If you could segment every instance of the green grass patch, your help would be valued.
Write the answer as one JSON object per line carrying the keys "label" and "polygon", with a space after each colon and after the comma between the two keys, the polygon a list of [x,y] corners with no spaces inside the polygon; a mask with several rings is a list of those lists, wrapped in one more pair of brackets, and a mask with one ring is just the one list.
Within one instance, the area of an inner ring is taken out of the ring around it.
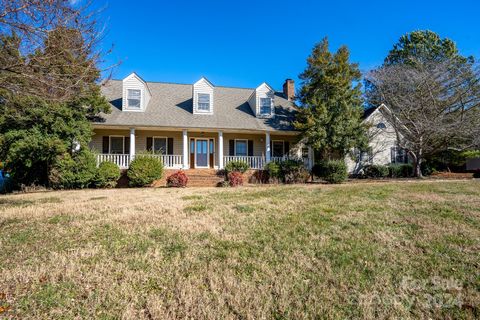
{"label": "green grass patch", "polygon": [[[0,292],[15,292],[10,304],[17,318],[94,318],[107,319],[130,318],[205,318],[312,319],[325,318],[398,319],[420,318],[475,319],[480,312],[475,303],[479,298],[478,251],[480,244],[480,189],[475,182],[438,182],[421,181],[404,183],[368,183],[308,186],[275,186],[229,190],[215,189],[204,195],[186,195],[185,190],[156,189],[154,198],[151,189],[120,190],[109,197],[109,206],[105,206],[92,192],[78,191],[78,196],[61,197],[64,193],[51,193],[52,198],[60,198],[39,203],[38,195],[22,196],[22,202],[2,204],[1,211],[7,215],[0,222],[0,268],[7,281],[0,281]],[[21,208],[28,205],[45,206],[38,213],[28,209],[32,216],[26,216]],[[92,202],[80,207],[74,205],[77,200]]]}
{"label": "green grass patch", "polygon": [[184,208],[184,212],[189,213],[197,213],[206,211],[210,208],[207,205],[203,204],[194,204],[187,206]]}
{"label": "green grass patch", "polygon": [[244,213],[251,213],[256,211],[255,207],[249,205],[245,205],[239,204],[240,205],[236,205],[234,208],[237,212]]}
{"label": "green grass patch", "polygon": [[184,196],[180,198],[183,200],[199,200],[203,199],[203,197],[199,195],[187,195],[189,196]]}

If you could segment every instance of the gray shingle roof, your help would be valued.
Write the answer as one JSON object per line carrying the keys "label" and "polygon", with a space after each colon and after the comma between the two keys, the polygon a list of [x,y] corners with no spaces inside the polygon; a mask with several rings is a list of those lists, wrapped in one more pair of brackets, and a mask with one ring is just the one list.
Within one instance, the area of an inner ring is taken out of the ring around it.
{"label": "gray shingle roof", "polygon": [[276,115],[269,119],[260,119],[255,117],[247,101],[254,89],[237,88],[216,86],[214,94],[214,115],[193,114],[192,110],[193,106],[192,98],[193,86],[185,84],[146,82],[152,95],[145,112],[135,112],[121,111],[122,101],[122,80],[110,80],[102,87],[102,91],[112,105],[112,112],[108,114],[102,114],[93,123],[114,126],[144,126],[189,128],[254,130],[289,131],[294,130],[292,123],[295,113],[295,109],[282,93],[276,93],[274,101]]}

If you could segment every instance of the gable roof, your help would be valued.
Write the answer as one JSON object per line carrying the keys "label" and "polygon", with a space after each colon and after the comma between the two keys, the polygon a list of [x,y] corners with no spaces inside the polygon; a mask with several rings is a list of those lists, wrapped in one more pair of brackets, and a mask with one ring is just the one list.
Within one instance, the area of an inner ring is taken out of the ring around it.
{"label": "gable roof", "polygon": [[247,100],[255,89],[238,88],[215,86],[216,108],[214,114],[193,114],[193,99],[192,95],[193,85],[156,82],[146,82],[151,93],[151,99],[145,112],[135,112],[121,111],[122,101],[122,80],[110,80],[102,88],[103,93],[113,106],[110,114],[101,114],[93,123],[110,126],[172,127],[183,128],[248,130],[271,131],[294,131],[292,122],[294,121],[296,110],[290,102],[280,93],[276,93],[274,98],[276,117],[265,119],[256,118],[251,109]]}
{"label": "gable roof", "polygon": [[130,74],[122,80],[120,81],[124,82],[133,77],[134,78],[135,78],[139,81],[143,83],[150,94],[151,96],[151,92],[146,81],[136,73],[134,72],[133,72]]}
{"label": "gable roof", "polygon": [[200,79],[193,84],[194,86],[198,83],[203,81],[207,83],[211,88],[214,88],[215,87],[207,78],[202,76]]}
{"label": "gable roof", "polygon": [[378,105],[377,107],[370,107],[366,109],[364,109],[364,114],[363,112],[362,119],[366,120],[364,119],[366,119],[378,109]]}

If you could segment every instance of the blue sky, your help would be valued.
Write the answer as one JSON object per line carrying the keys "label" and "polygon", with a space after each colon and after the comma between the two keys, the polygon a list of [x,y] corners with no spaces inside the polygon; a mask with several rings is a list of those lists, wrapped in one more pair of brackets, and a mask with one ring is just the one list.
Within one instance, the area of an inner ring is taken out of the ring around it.
{"label": "blue sky", "polygon": [[414,30],[429,29],[455,41],[463,55],[473,55],[480,59],[480,1],[324,1],[299,0],[293,1],[226,1],[216,0],[190,1],[98,0],[97,5],[104,4],[105,8],[101,14],[108,31],[103,42],[105,49],[114,44],[113,53],[108,56],[106,64],[121,63],[114,71],[114,78],[122,78],[134,70],[147,81],[159,81],[193,83],[204,75],[216,85],[246,87],[255,87],[266,81],[279,91],[286,77],[295,79],[298,87],[298,76],[305,67],[305,61],[315,43],[328,36],[333,50],[344,44],[350,48],[352,61],[360,63],[360,68],[364,71],[381,64],[388,52],[401,35]]}

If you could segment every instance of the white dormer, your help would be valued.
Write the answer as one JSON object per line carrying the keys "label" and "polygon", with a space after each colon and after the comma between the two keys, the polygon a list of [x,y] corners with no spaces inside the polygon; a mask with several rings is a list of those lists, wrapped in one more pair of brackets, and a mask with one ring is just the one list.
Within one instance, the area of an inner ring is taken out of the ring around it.
{"label": "white dormer", "polygon": [[147,107],[151,97],[151,94],[147,84],[144,80],[135,73],[132,73],[123,80],[123,88],[122,111],[130,111],[143,112]]}
{"label": "white dormer", "polygon": [[267,118],[272,116],[275,114],[274,101],[275,92],[267,83],[263,83],[255,89],[249,98],[248,102],[252,110],[256,117],[263,118]]}
{"label": "white dormer", "polygon": [[205,78],[203,77],[193,85],[193,114],[213,114],[214,106],[214,87],[212,83]]}

